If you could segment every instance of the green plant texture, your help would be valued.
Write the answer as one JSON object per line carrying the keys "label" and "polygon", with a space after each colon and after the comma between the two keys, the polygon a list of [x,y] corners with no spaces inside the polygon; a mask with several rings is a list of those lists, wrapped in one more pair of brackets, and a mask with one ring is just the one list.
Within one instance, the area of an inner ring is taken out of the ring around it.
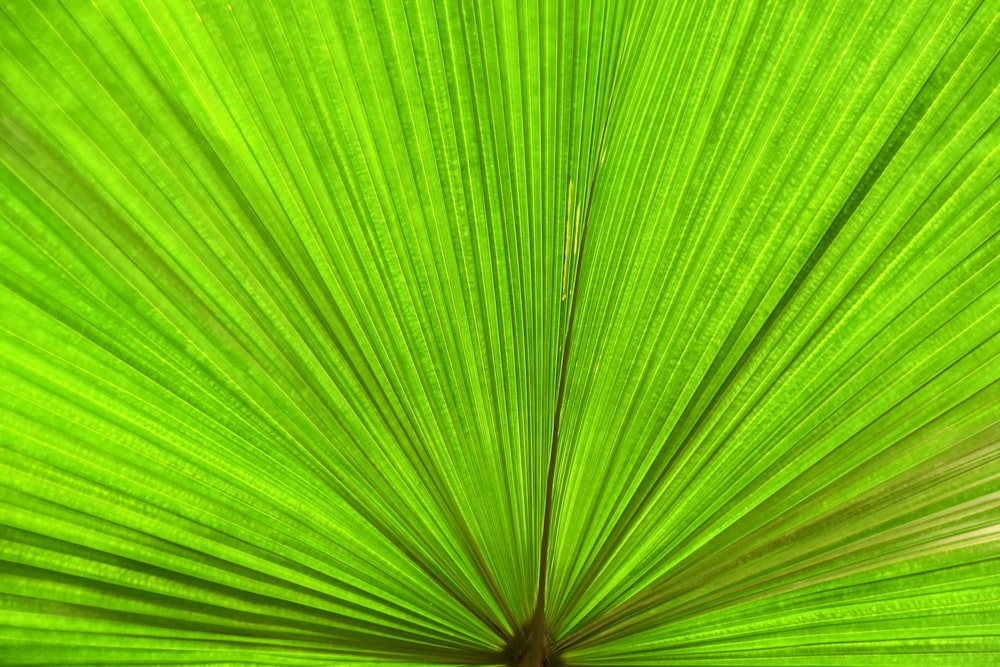
{"label": "green plant texture", "polygon": [[986,667],[1000,662],[1000,0],[0,0],[0,666],[358,665]]}

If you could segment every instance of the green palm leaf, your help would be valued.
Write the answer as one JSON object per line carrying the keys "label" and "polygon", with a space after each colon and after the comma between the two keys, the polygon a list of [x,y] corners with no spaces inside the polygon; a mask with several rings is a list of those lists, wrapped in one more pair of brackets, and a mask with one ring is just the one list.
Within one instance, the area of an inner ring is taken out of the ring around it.
{"label": "green palm leaf", "polygon": [[437,664],[716,665],[990,665],[1000,657],[1000,8],[998,2],[530,2],[250,0],[2,0],[0,15],[0,663],[7,665]]}

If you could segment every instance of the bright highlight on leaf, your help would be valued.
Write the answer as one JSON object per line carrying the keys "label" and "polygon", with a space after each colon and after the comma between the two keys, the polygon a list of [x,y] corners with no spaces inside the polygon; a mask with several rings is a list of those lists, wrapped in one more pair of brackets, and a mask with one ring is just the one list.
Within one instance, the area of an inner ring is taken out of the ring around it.
{"label": "bright highlight on leaf", "polygon": [[0,0],[0,665],[360,665],[364,664],[655,665],[994,665],[1000,658],[1000,6],[998,1],[387,0]]}

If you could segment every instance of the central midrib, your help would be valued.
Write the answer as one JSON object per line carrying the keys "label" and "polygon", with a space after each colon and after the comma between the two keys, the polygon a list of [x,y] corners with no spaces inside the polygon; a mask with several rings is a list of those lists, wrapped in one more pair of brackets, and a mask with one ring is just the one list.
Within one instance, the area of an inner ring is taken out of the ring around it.
{"label": "central midrib", "polygon": [[[548,632],[545,615],[545,604],[554,481],[559,441],[559,435],[569,363],[569,358],[578,301],[578,295],[591,208],[597,178],[599,159],[592,170],[587,200],[580,231],[580,238],[570,298],[570,307],[561,358],[559,380],[554,412],[552,435],[546,481],[539,565],[538,586],[535,610],[527,628],[527,640],[520,664],[524,667],[534,667],[544,663],[547,657]],[[611,106],[610,101],[597,153],[599,157],[604,148],[604,138]]]}
{"label": "central midrib", "polygon": [[598,144],[590,174],[587,196],[580,226],[580,236],[572,286],[569,296],[569,310],[560,363],[559,379],[553,418],[552,434],[546,480],[538,576],[538,587],[534,613],[525,628],[524,644],[517,663],[521,667],[543,667],[549,660],[549,638],[545,611],[548,563],[555,470],[558,453],[560,428],[569,364],[569,359],[576,315],[581,275],[592,207],[599,169],[605,150],[605,144],[614,99],[620,82],[619,75],[625,56],[626,49],[623,43],[614,70]]}

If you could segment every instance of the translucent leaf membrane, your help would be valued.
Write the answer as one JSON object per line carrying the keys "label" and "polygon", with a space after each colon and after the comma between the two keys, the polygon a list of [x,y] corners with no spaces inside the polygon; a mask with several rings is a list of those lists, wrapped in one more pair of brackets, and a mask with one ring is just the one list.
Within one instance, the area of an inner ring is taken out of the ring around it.
{"label": "translucent leaf membrane", "polygon": [[995,2],[552,2],[181,0],[67,2],[0,0],[0,663],[24,665],[164,665],[493,664],[514,661],[529,618],[542,618],[551,665],[987,665],[1000,653],[1000,149],[1000,6]]}

